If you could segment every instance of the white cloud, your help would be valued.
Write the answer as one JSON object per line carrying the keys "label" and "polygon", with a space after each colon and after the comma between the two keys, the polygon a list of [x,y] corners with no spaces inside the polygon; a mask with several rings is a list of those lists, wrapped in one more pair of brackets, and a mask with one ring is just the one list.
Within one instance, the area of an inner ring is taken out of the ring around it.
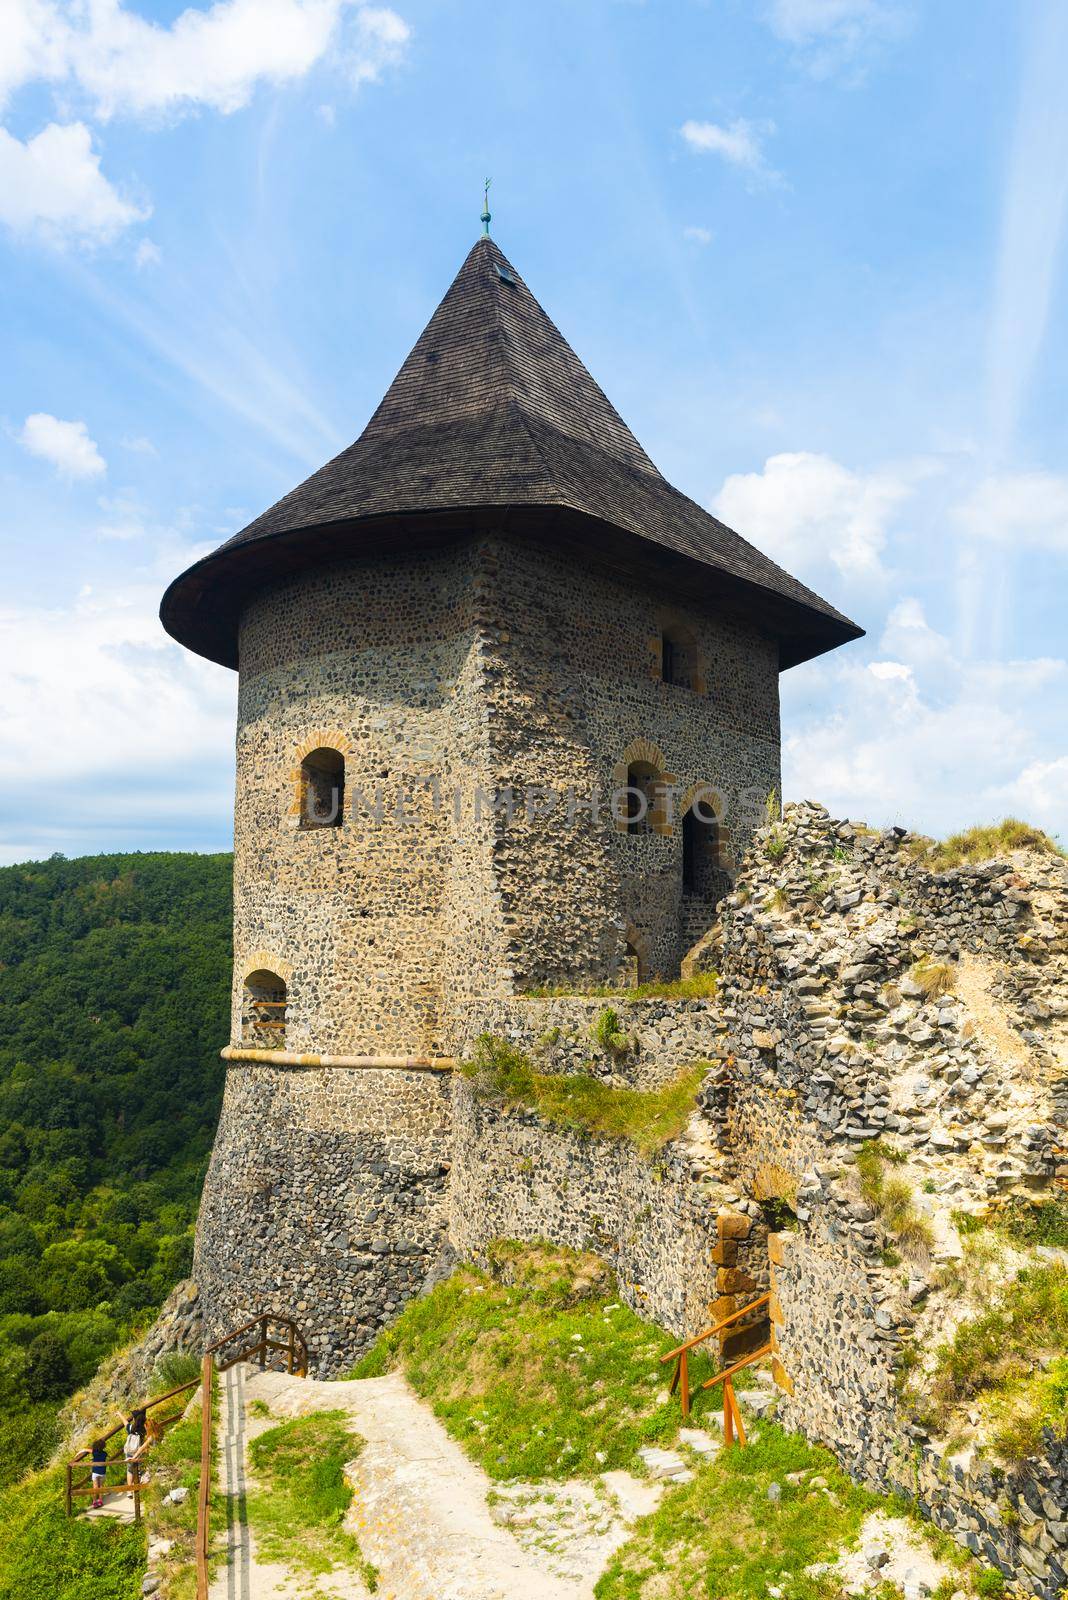
{"label": "white cloud", "polygon": [[99,117],[169,113],[206,106],[228,114],[247,104],[260,83],[282,84],[300,79],[328,55],[335,58],[353,85],[374,81],[400,58],[411,34],[408,25],[390,8],[338,0],[217,0],[205,9],[187,7],[167,27],[149,20],[115,0],[9,0],[4,13],[11,12],[15,43],[0,70],[0,90],[7,93],[29,81],[73,82],[92,99]]}
{"label": "white cloud", "polygon": [[1068,823],[1068,758],[1048,755],[1062,746],[1061,710],[1068,687],[1068,662],[1046,657],[1009,661],[968,661],[956,655],[949,640],[929,625],[920,601],[908,597],[895,607],[875,648],[878,659],[865,663],[860,646],[784,675],[784,725],[791,730],[784,745],[784,793],[821,799],[835,813],[883,825],[898,823],[941,834],[1016,812],[1055,833]]}
{"label": "white cloud", "polygon": [[1068,477],[1044,471],[993,474],[982,481],[956,510],[956,519],[970,533],[1016,549],[1043,548],[1068,554]]}
{"label": "white cloud", "polygon": [[713,154],[748,173],[752,178],[767,182],[780,182],[782,177],[767,164],[762,141],[775,132],[774,124],[769,122],[756,123],[740,118],[725,126],[709,122],[687,120],[679,131],[692,150],[702,154]]}
{"label": "white cloud", "polygon": [[710,245],[714,237],[713,231],[707,227],[696,225],[684,227],[683,234],[684,238],[691,242],[704,246]]}
{"label": "white cloud", "polygon": [[119,440],[122,448],[132,453],[145,455],[153,457],[158,457],[159,452],[151,440],[144,436],[127,436]]}
{"label": "white cloud", "polygon": [[411,37],[411,29],[397,13],[386,7],[363,5],[356,12],[352,36],[344,55],[344,63],[353,85],[378,81],[383,71],[401,61]]}
{"label": "white cloud", "polygon": [[134,221],[143,220],[149,211],[123,199],[100,171],[100,158],[93,152],[90,130],[81,122],[64,125],[50,124],[25,144],[0,127],[0,220],[17,232],[39,231],[58,243],[73,237],[86,242],[105,242]]}
{"label": "white cloud", "polygon": [[234,676],[191,655],[165,637],[156,616],[161,580],[149,576],[106,594],[86,587],[72,605],[54,609],[0,608],[0,854],[14,860],[59,849],[99,848],[103,838],[121,850],[172,833],[179,849],[210,827],[213,841],[225,836],[233,769],[228,765],[234,713]]}
{"label": "white cloud", "polygon": [[30,453],[51,463],[61,475],[70,478],[92,478],[106,473],[106,464],[84,421],[65,421],[46,413],[36,413],[27,417],[24,425],[18,436],[19,443]]}
{"label": "white cloud", "polygon": [[157,244],[146,238],[139,242],[134,256],[135,265],[138,270],[161,264],[162,259],[162,252]]}
{"label": "white cloud", "polygon": [[728,476],[712,505],[715,514],[790,570],[813,573],[830,560],[842,574],[856,578],[878,575],[890,517],[911,491],[909,476],[889,470],[867,473],[853,472],[826,455],[808,452],[786,452],[769,457],[762,471]]}

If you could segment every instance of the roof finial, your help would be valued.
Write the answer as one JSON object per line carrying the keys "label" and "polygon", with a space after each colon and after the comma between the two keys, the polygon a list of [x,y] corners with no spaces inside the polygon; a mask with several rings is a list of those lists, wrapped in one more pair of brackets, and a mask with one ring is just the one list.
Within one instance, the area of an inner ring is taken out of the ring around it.
{"label": "roof finial", "polygon": [[487,177],[484,183],[484,204],[480,219],[483,225],[483,237],[489,237],[490,231],[491,214],[489,209],[488,198],[488,193],[491,182],[491,178]]}

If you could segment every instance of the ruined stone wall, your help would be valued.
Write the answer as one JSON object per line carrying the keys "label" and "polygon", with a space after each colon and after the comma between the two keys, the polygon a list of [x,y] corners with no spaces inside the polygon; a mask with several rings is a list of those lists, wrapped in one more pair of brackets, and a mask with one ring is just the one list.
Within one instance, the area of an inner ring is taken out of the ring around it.
{"label": "ruined stone wall", "polygon": [[684,1151],[674,1145],[650,1160],[622,1140],[599,1139],[545,1124],[524,1109],[504,1109],[477,1099],[470,1083],[458,1076],[454,1083],[454,1141],[450,1193],[450,1236],[460,1255],[486,1265],[485,1247],[495,1238],[540,1239],[601,1254],[617,1274],[621,1296],[637,1313],[684,1337],[706,1323],[716,1291],[716,1267],[711,1255],[716,1239],[716,1209],[695,1183]]}
{"label": "ruined stone wall", "polygon": [[[782,823],[762,831],[726,908],[719,951],[721,1016],[727,1030],[714,1046],[719,1068],[707,1080],[702,1102],[728,1167],[743,1193],[783,1198],[796,1212],[796,1229],[772,1241],[775,1341],[791,1391],[780,1407],[783,1420],[829,1446],[856,1477],[915,1497],[937,1524],[1045,1600],[1060,1594],[1068,1561],[1068,1525],[1063,1519],[1065,1446],[1052,1440],[1017,1470],[1001,1471],[974,1445],[955,1459],[898,1400],[907,1364],[940,1343],[953,1318],[952,1288],[963,1252],[956,1220],[966,1211],[979,1218],[1010,1195],[1035,1198],[1064,1183],[1065,930],[1068,925],[1068,872],[1056,857],[1017,859],[933,874],[895,830],[877,836],[808,804],[788,808]],[[894,1154],[893,1175],[928,1233],[907,1248],[861,1195],[854,1156],[874,1139]],[[939,985],[928,992],[924,970],[934,962]]]}
{"label": "ruined stone wall", "polygon": [[194,1268],[209,1340],[265,1310],[292,1316],[308,1338],[313,1374],[325,1378],[345,1370],[420,1287],[443,1245],[447,1229],[447,1183],[450,1137],[450,1088],[448,1075],[414,1071],[287,1067],[249,1063],[229,1066],[223,1109],[201,1204]]}

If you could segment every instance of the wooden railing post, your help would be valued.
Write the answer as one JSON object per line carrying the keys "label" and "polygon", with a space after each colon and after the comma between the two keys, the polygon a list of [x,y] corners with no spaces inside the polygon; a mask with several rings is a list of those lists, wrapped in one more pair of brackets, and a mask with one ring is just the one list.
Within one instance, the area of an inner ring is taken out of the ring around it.
{"label": "wooden railing post", "polygon": [[133,1476],[134,1521],[138,1524],[141,1520],[140,1462],[135,1459],[131,1462]]}
{"label": "wooden railing post", "polygon": [[261,1341],[259,1355],[261,1370],[266,1368],[268,1332],[268,1317],[265,1313],[261,1319]]}
{"label": "wooden railing post", "polygon": [[690,1414],[690,1390],[688,1378],[688,1350],[683,1350],[680,1355],[679,1368],[679,1374],[681,1389],[681,1407],[683,1419],[688,1418]]}

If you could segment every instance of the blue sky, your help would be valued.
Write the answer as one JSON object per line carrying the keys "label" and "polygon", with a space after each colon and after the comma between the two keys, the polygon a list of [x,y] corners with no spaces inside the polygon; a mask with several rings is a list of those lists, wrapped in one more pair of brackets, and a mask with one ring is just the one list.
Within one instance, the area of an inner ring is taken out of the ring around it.
{"label": "blue sky", "polygon": [[1068,8],[1048,0],[546,0],[395,0],[220,0],[212,6],[8,0],[0,49],[0,519],[5,581],[0,614],[0,861],[107,848],[226,848],[230,829],[235,678],[171,645],[154,617],[164,583],[356,436],[477,235],[482,176],[491,172],[495,236],[665,473],[867,627],[863,642],[783,676],[786,797],[819,797],[837,813],[940,831],[1014,812],[1068,835],[1068,670],[1064,617],[1068,524],[1064,222],[1068,188]]}

